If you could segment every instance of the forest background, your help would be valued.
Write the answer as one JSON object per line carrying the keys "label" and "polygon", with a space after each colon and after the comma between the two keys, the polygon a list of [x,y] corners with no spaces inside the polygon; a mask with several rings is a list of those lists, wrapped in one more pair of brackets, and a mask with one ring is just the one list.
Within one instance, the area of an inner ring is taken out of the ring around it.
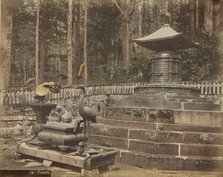
{"label": "forest background", "polygon": [[[1,62],[0,83],[1,89],[20,87],[26,87],[31,85],[53,80],[64,85],[70,85],[82,83],[98,85],[99,84],[108,84],[134,82],[148,82],[150,75],[150,62],[153,52],[136,45],[133,41],[133,39],[148,35],[160,28],[164,23],[166,13],[170,12],[170,24],[176,31],[184,33],[184,36],[199,44],[197,48],[177,51],[181,54],[182,60],[182,77],[184,81],[194,81],[194,82],[207,80],[218,81],[222,81],[223,55],[223,33],[223,0],[1,0]],[[83,62],[85,65],[84,77],[79,80],[77,75],[80,67]],[[34,82],[28,82],[33,78]]]}

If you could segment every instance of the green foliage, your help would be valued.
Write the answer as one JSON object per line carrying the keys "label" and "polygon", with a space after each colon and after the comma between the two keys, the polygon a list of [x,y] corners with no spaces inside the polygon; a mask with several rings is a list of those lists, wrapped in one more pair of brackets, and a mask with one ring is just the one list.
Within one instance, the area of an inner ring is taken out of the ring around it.
{"label": "green foliage", "polygon": [[[34,66],[35,50],[36,14],[37,0],[21,0],[18,4],[13,10],[13,21],[12,44],[12,83],[10,84],[17,85],[23,85],[25,77],[29,78],[34,76]],[[51,44],[60,45],[66,42],[67,30],[67,17],[68,5],[67,0],[48,0],[41,3],[40,14],[40,30],[44,33],[45,37],[44,39],[46,42],[46,51],[48,48]],[[49,70],[47,63],[47,57],[46,60],[46,69]]]}
{"label": "green foliage", "polygon": [[150,67],[150,60],[151,52],[147,50],[147,51],[143,49],[139,51],[134,54],[131,60],[131,65],[129,71],[124,68],[121,63],[119,63],[116,61],[110,61],[106,64],[102,65],[95,71],[90,75],[90,80],[94,82],[95,83],[106,83],[110,84],[115,83],[138,82],[145,81],[149,81]]}
{"label": "green foliage", "polygon": [[205,80],[218,79],[220,68],[219,44],[219,40],[215,34],[211,34],[203,31],[204,30],[196,30],[192,35],[194,40],[199,42],[198,47],[196,48],[186,50],[182,50],[180,53],[182,58],[183,66],[183,71],[182,76],[183,80],[189,80],[198,81]]}
{"label": "green foliage", "polygon": [[212,80],[219,79],[220,65],[219,41],[219,40],[215,33],[211,33],[205,32],[204,27],[204,4],[200,2],[199,11],[199,28],[196,28],[191,21],[191,15],[195,15],[191,13],[191,3],[184,4],[180,4],[180,6],[176,4],[173,8],[173,19],[174,23],[173,25],[176,30],[183,33],[184,36],[194,42],[198,43],[198,47],[190,49],[179,51],[182,58],[182,65],[183,63],[182,72],[182,79],[185,80],[191,81]]}
{"label": "green foliage", "polygon": [[[34,60],[33,60],[35,53],[35,26],[36,12],[35,14],[36,8],[36,1],[21,0],[13,10],[13,19],[12,40],[12,46],[11,51],[12,55],[11,72],[11,84],[16,85],[22,85],[24,81],[22,78],[24,78],[24,72],[26,72],[29,78],[30,77],[34,75]],[[24,62],[26,66],[26,69],[24,69]]]}
{"label": "green foliage", "polygon": [[125,69],[119,64],[114,63],[110,62],[107,63],[98,67],[97,70],[96,70],[89,75],[89,80],[95,84],[105,84],[122,83],[127,82],[128,79],[129,81],[129,75],[126,69]]}
{"label": "green foliage", "polygon": [[151,70],[150,69],[150,59],[152,55],[152,52],[146,49],[142,49],[134,54],[133,55],[131,62],[130,72],[129,72],[131,76],[132,80],[132,81],[136,82],[135,81],[139,82],[140,81],[147,81],[148,83],[149,79]]}
{"label": "green foliage", "polygon": [[42,12],[40,20],[43,24],[43,29],[45,29],[46,37],[46,41],[49,43],[59,44],[63,44],[65,42],[67,34],[67,23],[68,5],[68,1],[66,0],[47,0],[42,6],[41,8]]}
{"label": "green foliage", "polygon": [[[121,23],[121,16],[119,11],[112,1],[108,0],[90,0],[88,4],[88,64],[89,80],[95,84],[100,83],[111,83],[149,81],[150,67],[149,60],[150,62],[151,51],[139,47],[134,54],[131,47],[130,51],[132,53],[130,71],[125,70],[123,66]],[[219,42],[215,34],[206,33],[203,28],[204,24],[204,7],[202,3],[199,9],[199,29],[194,29],[191,19],[191,3],[180,3],[177,1],[172,1],[173,5],[171,13],[173,18],[173,28],[182,33],[190,39],[199,43],[198,48],[179,51],[182,57],[183,70],[182,71],[183,80],[203,80],[216,79],[220,69]],[[12,63],[12,77],[17,85],[22,84],[25,73],[23,68],[26,68],[26,73],[29,77],[34,76],[35,37],[36,13],[37,0],[20,0],[18,4],[14,9],[13,14],[12,53],[13,58]],[[67,28],[68,0],[44,0],[41,9],[41,29],[45,34],[46,48],[47,52],[51,46],[65,46],[67,37]],[[151,1],[144,1],[142,11],[142,32],[144,36],[156,30],[161,26],[161,17],[159,7],[152,5]],[[80,55],[76,53],[74,67],[83,62],[83,16],[82,1],[75,1],[79,11],[74,14],[74,25],[77,24],[77,15],[79,17],[79,27],[78,42],[74,41],[78,46]],[[139,4],[136,3],[134,12],[131,19],[133,39],[138,33],[138,14],[137,9]],[[46,58],[46,70],[52,75],[58,78],[58,65],[55,61],[52,67],[48,62],[49,58]],[[65,55],[64,58],[60,58],[65,64],[63,65],[64,73],[66,73],[66,64],[67,59]],[[52,61],[57,58],[51,57]]]}
{"label": "green foliage", "polygon": [[35,13],[36,9],[36,5],[34,1],[27,1],[23,0],[15,9],[14,7],[13,16],[13,31],[12,35],[13,39],[13,43],[14,47],[19,48],[23,48],[23,46],[31,47],[34,45],[35,33],[35,23],[36,15]]}
{"label": "green foliage", "polygon": [[[113,57],[118,58],[120,58],[121,54],[121,41],[119,33],[119,29],[121,24],[119,18],[119,12],[117,8],[110,2],[104,3],[106,2],[101,1],[101,3],[97,2],[92,2],[89,4],[88,13],[88,50],[89,62],[89,66],[96,64],[91,62],[95,62],[99,65],[104,65],[110,61]],[[95,69],[94,66],[93,69]]]}

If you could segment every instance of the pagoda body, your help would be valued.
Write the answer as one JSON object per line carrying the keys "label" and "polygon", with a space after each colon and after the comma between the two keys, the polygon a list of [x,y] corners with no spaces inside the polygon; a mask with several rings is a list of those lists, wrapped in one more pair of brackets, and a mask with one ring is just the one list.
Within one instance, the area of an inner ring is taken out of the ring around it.
{"label": "pagoda body", "polygon": [[185,86],[182,85],[182,79],[181,74],[182,69],[181,65],[182,61],[179,54],[176,51],[180,49],[186,49],[198,46],[191,41],[183,37],[183,34],[177,32],[171,28],[169,24],[166,24],[158,30],[151,34],[147,36],[133,40],[138,44],[155,52],[151,60],[150,84],[146,86],[140,87],[135,88],[134,96],[133,94],[117,102],[115,106],[120,107],[138,107],[142,108],[163,109],[190,110],[220,110],[220,105],[214,103],[210,101],[205,98],[200,97],[200,90],[196,88]]}

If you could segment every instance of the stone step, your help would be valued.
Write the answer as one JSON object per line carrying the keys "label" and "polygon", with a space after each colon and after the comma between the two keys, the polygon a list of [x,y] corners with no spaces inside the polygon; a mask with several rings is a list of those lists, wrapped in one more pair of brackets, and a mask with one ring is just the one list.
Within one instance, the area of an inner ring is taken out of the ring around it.
{"label": "stone step", "polygon": [[191,101],[193,100],[187,101],[185,99],[185,102],[173,99],[171,100],[167,100],[152,98],[151,99],[145,98],[141,98],[137,100],[134,98],[135,99],[128,98],[128,100],[123,101],[115,105],[119,108],[128,108],[132,107],[139,108],[145,107],[144,108],[158,109],[162,109],[181,110],[197,110],[202,111],[208,110],[215,111],[219,111],[221,110],[221,106],[220,104],[216,104],[212,102],[206,101],[208,102],[201,102],[203,101],[195,102]]}
{"label": "stone step", "polygon": [[201,144],[191,144],[179,143],[159,142],[147,141],[132,139],[128,139],[124,138],[114,137],[99,135],[92,134],[90,138],[90,142],[96,144],[103,146],[112,147],[128,150],[142,152],[156,155],[160,155],[160,154],[164,155],[185,156],[189,157],[190,156],[196,156],[217,157],[223,157],[223,145]]}
{"label": "stone step", "polygon": [[190,144],[181,144],[180,147],[180,155],[183,156],[206,156],[219,157],[223,157],[223,146],[221,145],[210,145]]}
{"label": "stone step", "polygon": [[178,143],[185,143],[204,144],[223,144],[223,140],[222,136],[223,134],[217,133],[211,133],[191,132],[186,132],[166,131],[156,131],[147,129],[133,130],[130,129],[129,132],[129,138],[132,139],[137,139],[147,141],[161,142]]}
{"label": "stone step", "polygon": [[128,150],[134,151],[138,151],[153,154],[173,155],[178,156],[187,156],[185,157],[194,156],[199,156],[218,157],[223,157],[223,146],[221,145],[203,145],[191,144],[171,143],[160,143],[148,142],[136,140],[129,140],[128,146]]}
{"label": "stone step", "polygon": [[207,132],[209,133],[197,132],[186,132],[176,131],[166,130],[144,129],[136,127],[135,128],[131,128],[120,126],[116,126],[97,123],[98,124],[92,124],[91,127],[91,134],[104,136],[116,138],[140,140],[144,141],[155,142],[177,143],[194,144],[217,144],[222,145],[223,143],[223,133],[213,133]]}
{"label": "stone step", "polygon": [[[141,152],[131,150],[125,150],[118,148],[111,148],[119,153],[116,156],[115,162],[119,162],[135,166],[142,168],[149,169],[168,170],[172,170],[193,171],[222,171],[223,159],[223,157],[218,157],[190,156],[185,156],[179,155],[181,156],[158,154],[153,154]],[[99,147],[105,147],[103,146],[95,145]]]}
{"label": "stone step", "polygon": [[157,109],[137,108],[123,108],[111,107],[107,107],[104,111],[104,113],[103,118],[107,119],[131,121],[157,123],[169,123],[198,126],[206,126],[219,127],[223,127],[223,112],[213,111],[208,111],[202,110],[204,111],[180,110]]}
{"label": "stone step", "polygon": [[89,141],[90,143],[95,144],[102,146],[109,147],[113,147],[123,149],[127,149],[128,143],[128,142],[127,138],[121,138],[109,136],[105,136],[101,135],[91,134]]}
{"label": "stone step", "polygon": [[[183,102],[184,103],[192,103],[205,104],[211,106],[213,106],[213,101],[209,101],[205,98],[196,97],[195,99],[195,97],[181,96],[166,96],[165,100],[162,96],[160,99],[162,100],[162,97],[164,102],[160,101],[157,101],[157,96],[151,96],[149,97],[145,97],[143,101],[151,104],[151,108],[154,107],[157,102],[162,103],[164,104],[162,105],[168,105],[168,103],[175,103],[173,104],[178,105],[177,103],[179,103],[179,105]],[[215,106],[219,106],[219,104],[214,104]],[[154,106],[153,105],[152,107],[153,103],[155,103]],[[210,106],[209,109],[210,111]]]}
{"label": "stone step", "polygon": [[180,124],[162,123],[155,123],[149,122],[135,121],[121,120],[111,119],[101,118],[97,118],[97,122],[100,123],[102,123],[108,125],[119,126],[131,128],[138,128],[147,129],[162,130],[179,131],[186,132],[184,131],[195,132],[203,132],[218,133],[223,132],[223,130],[221,127],[205,126],[190,125],[184,124]]}
{"label": "stone step", "polygon": [[191,170],[202,171],[219,170],[223,163],[223,142],[221,128],[219,127],[215,128],[210,126],[196,126],[179,124],[159,123],[136,121],[109,119],[97,118],[99,123],[91,124],[91,133],[90,142],[98,145],[115,148],[119,150],[119,153],[116,157],[116,161],[135,166],[148,169],[173,170]]}
{"label": "stone step", "polygon": [[206,157],[178,157],[171,155],[172,156],[162,155],[156,155],[145,153],[130,151],[122,151],[121,149],[119,157],[120,162],[127,164],[136,166],[142,168],[150,169],[167,170],[185,170],[206,171],[211,171],[213,170],[220,171],[223,164],[223,158],[215,157],[216,158]]}

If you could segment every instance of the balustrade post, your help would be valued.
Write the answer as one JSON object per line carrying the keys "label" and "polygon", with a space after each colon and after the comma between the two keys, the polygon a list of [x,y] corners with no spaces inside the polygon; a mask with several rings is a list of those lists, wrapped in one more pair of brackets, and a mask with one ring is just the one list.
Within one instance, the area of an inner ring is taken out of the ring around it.
{"label": "balustrade post", "polygon": [[3,94],[4,94],[3,97],[3,105],[9,105],[9,100],[10,96],[9,98],[9,92],[8,91],[4,91]]}
{"label": "balustrade post", "polygon": [[12,104],[10,105],[14,104],[14,92],[9,92],[9,104]]}

